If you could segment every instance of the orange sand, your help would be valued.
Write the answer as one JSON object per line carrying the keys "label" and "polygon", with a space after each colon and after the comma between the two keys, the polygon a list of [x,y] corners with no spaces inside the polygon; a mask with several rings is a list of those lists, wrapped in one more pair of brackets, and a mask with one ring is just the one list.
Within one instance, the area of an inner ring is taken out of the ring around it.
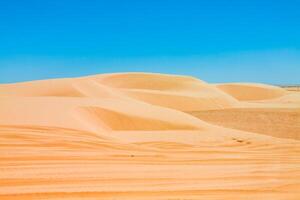
{"label": "orange sand", "polygon": [[259,84],[209,84],[194,78],[189,77],[157,74],[133,73],[120,74],[99,75],[79,78],[46,80],[21,83],[0,85],[0,199],[150,199],[280,199],[295,200],[300,199],[300,99],[299,93],[282,89],[277,87]]}

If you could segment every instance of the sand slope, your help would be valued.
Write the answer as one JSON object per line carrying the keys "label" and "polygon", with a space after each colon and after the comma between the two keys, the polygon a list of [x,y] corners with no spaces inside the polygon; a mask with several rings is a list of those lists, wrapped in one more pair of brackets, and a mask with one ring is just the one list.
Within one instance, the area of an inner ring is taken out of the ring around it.
{"label": "sand slope", "polygon": [[256,100],[260,100],[271,99],[283,96],[288,92],[282,88],[277,87],[263,84],[247,83],[227,83],[225,84],[217,84],[217,87],[237,99],[243,101]]}
{"label": "sand slope", "polygon": [[221,126],[231,128],[252,132],[260,133],[277,137],[288,138],[300,140],[300,108],[293,108],[295,109],[287,108],[239,108],[237,109],[229,109],[209,111],[201,111],[189,112],[194,116],[198,117],[198,118]]}
{"label": "sand slope", "polygon": [[299,95],[295,92],[288,92],[280,88],[264,85],[226,84],[212,85],[191,77],[157,74],[133,73],[106,74],[77,78],[45,80],[21,83],[0,85],[0,199],[256,199],[288,199],[295,200],[300,198],[300,128],[299,117],[300,112]]}
{"label": "sand slope", "polygon": [[127,74],[115,74],[99,79],[100,82],[111,87],[120,89],[127,96],[152,104],[184,111],[198,110],[202,110],[237,107],[239,103],[234,98],[218,89],[214,86],[197,79],[191,77],[168,75],[149,74],[133,73]]}

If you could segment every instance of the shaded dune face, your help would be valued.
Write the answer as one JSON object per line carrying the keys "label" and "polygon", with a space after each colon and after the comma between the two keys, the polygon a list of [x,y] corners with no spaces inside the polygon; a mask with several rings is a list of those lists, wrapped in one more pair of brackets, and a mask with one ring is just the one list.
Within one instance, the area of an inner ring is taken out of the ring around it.
{"label": "shaded dune face", "polygon": [[131,73],[105,74],[79,78],[59,79],[0,85],[0,199],[146,199],[265,199],[282,199],[295,200],[300,198],[300,141],[299,117],[300,111],[299,92],[288,92],[276,87],[258,84],[223,84],[213,85],[191,77],[160,74]]}
{"label": "shaded dune face", "polygon": [[183,111],[202,110],[211,110],[223,108],[229,108],[238,106],[238,102],[230,97],[224,94],[220,93],[212,88],[213,89],[202,89],[198,91],[195,95],[186,94],[178,92],[169,92],[153,91],[132,89],[128,90],[122,90],[126,95],[135,99],[155,105],[161,106]]}
{"label": "shaded dune face", "polygon": [[128,114],[126,113],[122,113],[98,107],[85,107],[80,110],[83,115],[88,115],[88,117],[94,119],[97,124],[103,123],[105,127],[106,127],[112,130],[146,130],[150,131],[159,130],[195,130],[200,128],[198,127],[183,123],[177,122],[177,123],[171,120],[165,119],[161,119],[149,118],[141,116]]}

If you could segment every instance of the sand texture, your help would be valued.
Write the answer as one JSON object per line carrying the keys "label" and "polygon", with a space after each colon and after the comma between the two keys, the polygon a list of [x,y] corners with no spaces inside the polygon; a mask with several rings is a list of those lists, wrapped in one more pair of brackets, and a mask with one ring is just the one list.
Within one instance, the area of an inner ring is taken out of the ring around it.
{"label": "sand texture", "polygon": [[192,77],[145,73],[119,73],[117,74],[104,74],[79,78],[57,79],[0,85],[0,199],[48,199],[106,199],[189,200],[208,199],[229,200],[233,199],[296,200],[300,199],[300,92],[268,85],[249,83],[210,84]]}

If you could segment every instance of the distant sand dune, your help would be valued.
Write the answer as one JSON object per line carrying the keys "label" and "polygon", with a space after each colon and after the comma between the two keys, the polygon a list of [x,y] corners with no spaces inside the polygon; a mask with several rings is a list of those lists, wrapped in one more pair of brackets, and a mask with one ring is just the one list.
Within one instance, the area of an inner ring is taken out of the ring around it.
{"label": "distant sand dune", "polygon": [[244,83],[227,83],[225,84],[219,84],[216,86],[225,92],[231,95],[235,98],[242,101],[257,100],[262,100],[275,98],[280,97],[288,93],[283,89],[279,87],[262,84]]}
{"label": "distant sand dune", "polygon": [[298,93],[271,86],[259,84],[224,84],[212,85],[192,77],[158,74],[136,73],[117,73],[75,78],[46,80],[21,83],[0,85],[0,199],[146,199],[259,199],[280,199],[295,200],[300,198],[300,99]]}
{"label": "distant sand dune", "polygon": [[139,89],[158,90],[163,91],[167,90],[168,91],[172,90],[176,91],[181,90],[186,90],[186,88],[195,89],[200,86],[200,87],[206,83],[198,79],[192,77],[161,74],[141,73],[122,73],[118,74],[112,74],[93,76],[92,77],[96,78],[100,82],[104,84],[109,86],[118,88],[135,89]]}
{"label": "distant sand dune", "polygon": [[273,99],[273,102],[277,103],[290,104],[295,104],[299,106],[300,106],[300,93],[290,93],[288,94],[283,96],[275,99]]}

